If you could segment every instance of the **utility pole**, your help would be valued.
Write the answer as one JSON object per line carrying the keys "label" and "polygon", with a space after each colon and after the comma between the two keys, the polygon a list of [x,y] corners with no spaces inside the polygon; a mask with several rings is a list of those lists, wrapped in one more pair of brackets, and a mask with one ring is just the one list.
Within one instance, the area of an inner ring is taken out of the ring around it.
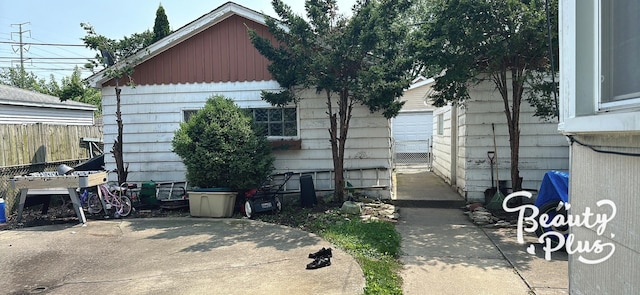
{"label": "utility pole", "polygon": [[25,50],[25,45],[23,42],[23,35],[26,33],[30,33],[30,30],[23,31],[23,25],[31,24],[28,22],[24,22],[26,23],[15,24],[11,24],[11,26],[18,26],[20,31],[16,32],[12,32],[11,31],[12,37],[14,33],[19,35],[19,45],[17,45],[17,49],[16,51],[16,46],[12,46],[14,47],[14,52],[15,52],[19,51],[20,57],[20,78],[21,76],[20,85],[21,83],[20,88],[25,88],[26,85],[24,85],[25,81],[24,58],[23,53],[28,50],[28,46]]}

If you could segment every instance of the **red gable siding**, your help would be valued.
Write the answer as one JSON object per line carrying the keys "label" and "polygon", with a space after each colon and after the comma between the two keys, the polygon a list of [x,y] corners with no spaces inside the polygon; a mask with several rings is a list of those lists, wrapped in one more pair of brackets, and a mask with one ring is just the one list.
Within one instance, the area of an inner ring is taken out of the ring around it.
{"label": "red gable siding", "polygon": [[260,35],[265,36],[269,35],[267,28],[263,25],[236,15],[234,15],[222,21],[137,66],[133,75],[133,81],[138,85],[220,82],[239,81],[254,81],[271,80],[272,78],[267,69],[268,60],[259,53],[250,42],[247,30],[247,26],[257,31]]}

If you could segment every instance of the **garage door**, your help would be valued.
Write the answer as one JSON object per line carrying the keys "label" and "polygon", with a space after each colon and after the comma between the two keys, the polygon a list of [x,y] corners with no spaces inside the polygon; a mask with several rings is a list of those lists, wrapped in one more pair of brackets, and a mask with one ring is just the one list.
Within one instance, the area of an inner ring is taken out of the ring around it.
{"label": "garage door", "polygon": [[395,162],[405,164],[417,163],[422,164],[430,162],[430,155],[431,141],[433,129],[433,113],[430,111],[423,112],[408,112],[400,113],[392,122],[392,134],[394,141]]}

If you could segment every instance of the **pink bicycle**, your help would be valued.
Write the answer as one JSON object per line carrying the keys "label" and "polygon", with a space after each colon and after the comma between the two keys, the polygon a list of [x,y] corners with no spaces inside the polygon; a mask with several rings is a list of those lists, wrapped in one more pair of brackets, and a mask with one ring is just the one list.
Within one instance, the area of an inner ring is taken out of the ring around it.
{"label": "pink bicycle", "polygon": [[93,194],[89,196],[87,210],[91,214],[98,214],[104,211],[105,217],[112,216],[115,218],[128,216],[132,210],[132,203],[129,197],[121,193],[123,190],[114,189],[110,189],[104,184],[98,186],[98,194]]}

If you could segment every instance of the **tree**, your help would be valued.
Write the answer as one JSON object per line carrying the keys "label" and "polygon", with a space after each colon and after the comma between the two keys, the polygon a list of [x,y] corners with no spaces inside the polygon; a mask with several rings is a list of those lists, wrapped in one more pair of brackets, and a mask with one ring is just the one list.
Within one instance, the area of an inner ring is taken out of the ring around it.
{"label": "tree", "polygon": [[273,0],[272,4],[281,21],[266,17],[266,23],[277,44],[273,44],[265,37],[259,36],[255,31],[249,30],[252,43],[261,54],[272,62],[267,69],[284,90],[275,93],[263,92],[262,98],[273,105],[282,106],[291,103],[297,103],[301,98],[298,94],[300,90],[312,88],[326,97],[327,112],[329,119],[329,139],[331,146],[335,176],[335,201],[343,201],[345,182],[343,172],[344,157],[350,122],[354,105],[359,104],[367,106],[372,113],[381,112],[387,119],[396,116],[403,104],[397,100],[409,85],[409,74],[412,63],[404,48],[407,28],[396,23],[400,12],[409,7],[408,1],[374,0],[357,2],[353,8],[353,15],[350,19],[340,15],[335,0],[306,0],[305,5],[308,23],[303,17],[293,14],[291,8],[279,0]]}
{"label": "tree", "polygon": [[101,93],[96,89],[89,87],[82,79],[80,69],[76,67],[71,76],[61,78],[61,86],[57,95],[61,101],[71,100],[94,105],[98,108],[97,114],[101,114],[102,105],[101,102]]}
{"label": "tree", "polygon": [[59,91],[59,87],[52,75],[49,83],[44,79],[40,78],[32,72],[23,72],[19,65],[13,68],[4,69],[0,74],[0,84],[2,84],[15,87],[38,92],[49,95],[57,96],[57,92]]}
{"label": "tree", "polygon": [[81,27],[85,30],[87,35],[82,39],[86,46],[91,49],[99,52],[96,57],[89,66],[95,67],[100,66],[104,67],[104,75],[109,78],[115,80],[116,108],[116,112],[117,136],[115,140],[112,149],[113,156],[115,160],[118,177],[118,183],[122,183],[126,182],[128,174],[128,165],[125,166],[123,155],[123,123],[121,113],[121,95],[120,80],[126,77],[128,85],[133,85],[132,75],[134,71],[134,67],[140,60],[132,57],[150,44],[152,34],[148,30],[141,34],[133,34],[120,40],[116,40],[97,34],[92,26],[85,23],[81,23]]}
{"label": "tree", "polygon": [[168,19],[164,9],[160,4],[156,12],[156,16],[153,31],[153,37],[151,43],[154,43],[170,34],[171,32]]}
{"label": "tree", "polygon": [[[546,80],[552,75],[549,53],[549,39],[554,46],[552,51],[557,58],[557,0],[552,3],[550,22],[553,32],[550,39],[548,34],[544,0],[433,0],[429,5],[430,9],[420,30],[415,31],[422,62],[431,65],[437,65],[445,72],[436,78],[434,89],[438,92],[432,97],[436,106],[442,106],[450,102],[461,102],[469,98],[468,86],[488,79],[494,83],[502,98],[509,133],[511,164],[511,178],[513,191],[518,191],[522,189],[519,169],[520,109],[525,88],[530,87],[531,92],[542,91],[547,96],[556,91],[556,86]],[[540,99],[538,105],[531,101],[533,105],[543,112],[557,114],[557,109],[551,106],[552,99]],[[548,109],[541,110],[541,105]]]}

